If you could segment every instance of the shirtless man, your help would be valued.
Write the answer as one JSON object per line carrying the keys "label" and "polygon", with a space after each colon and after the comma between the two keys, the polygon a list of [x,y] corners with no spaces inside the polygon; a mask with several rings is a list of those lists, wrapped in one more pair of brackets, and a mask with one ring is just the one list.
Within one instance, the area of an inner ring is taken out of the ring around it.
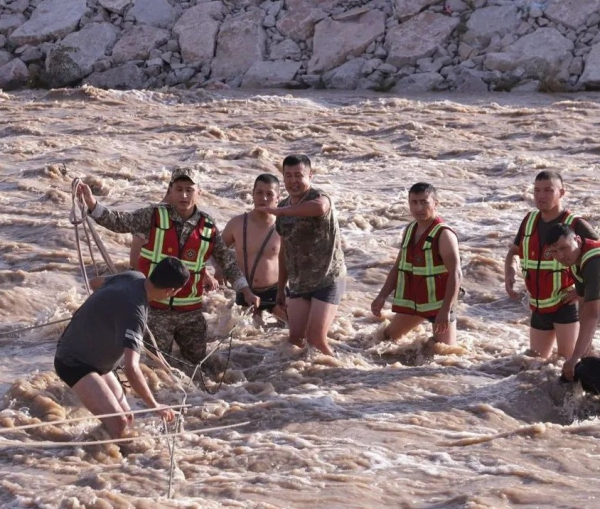
{"label": "shirtless man", "polygon": [[[260,174],[255,181],[253,191],[253,198],[254,210],[234,217],[227,224],[222,233],[222,238],[228,247],[234,246],[237,261],[251,287],[253,293],[260,298],[260,306],[255,311],[255,315],[264,310],[268,311],[281,320],[287,322],[287,317],[284,309],[276,303],[279,272],[279,255],[281,240],[275,229],[275,217],[257,207],[276,207],[278,202],[280,184],[278,178],[271,174]],[[236,292],[236,305],[247,306],[243,294]],[[221,274],[218,267],[216,272],[217,280]]]}
{"label": "shirtless man", "polygon": [[433,324],[433,341],[452,345],[456,340],[456,319],[454,311],[459,292],[462,276],[460,264],[457,235],[438,217],[436,209],[438,204],[435,188],[430,184],[418,183],[413,185],[409,191],[409,203],[410,213],[416,220],[409,224],[404,233],[399,254],[381,290],[370,306],[374,316],[381,316],[381,311],[388,296],[394,291],[394,296],[392,309],[396,314],[384,332],[385,339],[399,339],[426,320]]}

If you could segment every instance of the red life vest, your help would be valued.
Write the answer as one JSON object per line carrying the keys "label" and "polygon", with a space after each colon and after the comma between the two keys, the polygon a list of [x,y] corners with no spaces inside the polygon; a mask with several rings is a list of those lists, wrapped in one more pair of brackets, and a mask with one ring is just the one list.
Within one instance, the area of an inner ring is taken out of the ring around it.
{"label": "red life vest", "polygon": [[[555,260],[539,238],[537,225],[541,214],[538,210],[528,213],[522,223],[522,232],[519,247],[519,254],[521,267],[529,295],[530,310],[542,313],[552,313],[562,306],[562,295],[571,289],[574,283],[571,271],[566,267]],[[568,211],[563,211],[559,222],[573,226],[579,218]]]}
{"label": "red life vest", "polygon": [[166,207],[160,206],[156,208],[154,221],[147,244],[141,249],[139,261],[139,270],[148,277],[160,261],[169,256],[175,256],[190,270],[190,278],[184,287],[171,299],[150,302],[151,307],[162,309],[172,309],[176,311],[190,311],[202,308],[203,281],[205,272],[205,265],[213,250],[216,228],[209,218],[203,215],[182,248],[179,247],[179,240],[175,226],[170,218]]}
{"label": "red life vest", "polygon": [[573,275],[576,280],[583,284],[583,277],[582,275],[585,264],[592,258],[600,256],[600,240],[581,239],[583,240],[581,251],[581,255],[579,263],[570,267]]}
{"label": "red life vest", "polygon": [[396,287],[393,302],[392,310],[398,313],[430,317],[435,317],[442,306],[446,291],[448,276],[448,272],[439,253],[438,242],[442,230],[449,229],[438,216],[421,236],[415,246],[414,239],[417,228],[417,221],[413,222],[406,228],[401,246]]}

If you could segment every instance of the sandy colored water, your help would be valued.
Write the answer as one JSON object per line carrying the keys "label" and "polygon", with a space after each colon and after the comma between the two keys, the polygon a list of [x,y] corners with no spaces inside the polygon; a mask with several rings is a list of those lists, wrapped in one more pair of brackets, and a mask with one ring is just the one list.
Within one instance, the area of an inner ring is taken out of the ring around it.
{"label": "sandy colored water", "polygon": [[[162,199],[173,165],[194,165],[202,175],[201,208],[211,213],[221,229],[232,216],[249,208],[251,184],[259,172],[275,172],[286,154],[300,151],[312,156],[316,171],[315,185],[333,194],[339,212],[349,276],[348,290],[330,334],[338,359],[291,351],[284,345],[285,331],[274,327],[260,328],[245,319],[233,335],[232,367],[221,390],[214,397],[197,388],[189,392],[185,430],[250,421],[238,429],[182,436],[177,440],[172,499],[166,499],[171,461],[158,421],[146,415],[136,419],[136,432],[147,437],[120,451],[115,445],[42,448],[30,446],[43,440],[66,442],[105,438],[94,419],[0,435],[0,507],[73,508],[235,507],[248,508],[412,508],[597,507],[600,426],[593,416],[598,404],[579,390],[558,384],[561,361],[526,358],[528,312],[504,295],[503,258],[523,216],[532,206],[532,182],[541,169],[561,170],[567,185],[566,205],[599,226],[599,144],[596,138],[600,108],[598,95],[435,95],[409,98],[317,92],[252,95],[230,92],[111,92],[89,89],[0,94],[0,318],[2,331],[68,317],[85,298],[69,215],[71,178],[84,176],[104,203],[126,211]],[[431,334],[428,325],[397,344],[377,341],[382,324],[368,310],[397,253],[400,235],[409,218],[405,192],[416,181],[428,181],[439,189],[442,216],[458,233],[466,294],[459,306],[459,346],[438,348],[433,359],[426,363],[419,345]],[[60,325],[0,338],[0,393],[4,394],[0,422],[4,426],[89,415],[53,373],[52,360]],[[222,338],[239,315],[228,292],[210,296],[206,311],[214,338]],[[145,370],[152,387],[164,403],[177,404],[183,396],[162,371]],[[121,270],[127,266],[129,236],[98,229]]]}

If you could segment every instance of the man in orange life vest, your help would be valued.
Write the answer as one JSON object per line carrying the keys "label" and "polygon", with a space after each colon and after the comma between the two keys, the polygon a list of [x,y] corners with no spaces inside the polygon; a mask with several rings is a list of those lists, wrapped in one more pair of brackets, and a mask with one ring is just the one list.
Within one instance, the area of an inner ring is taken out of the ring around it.
{"label": "man in orange life vest", "polygon": [[548,230],[545,240],[546,245],[553,258],[561,264],[570,268],[574,278],[577,296],[579,301],[579,330],[574,349],[570,357],[565,361],[562,371],[565,377],[569,380],[573,379],[576,364],[587,354],[592,344],[593,338],[600,319],[600,241],[596,240],[584,239],[577,235],[573,228],[565,224],[556,224]]}
{"label": "man in orange life vest", "polygon": [[182,357],[194,366],[202,360],[206,351],[207,324],[202,312],[202,297],[204,288],[205,264],[212,255],[222,268],[225,277],[233,286],[236,291],[242,292],[248,304],[258,307],[260,301],[251,291],[232,254],[225,245],[212,219],[195,206],[200,193],[194,172],[188,168],[176,168],[172,173],[170,184],[170,203],[149,206],[130,213],[113,211],[98,203],[87,184],[80,186],[79,192],[97,223],[117,233],[131,233],[149,239],[142,249],[138,267],[147,277],[162,259],[168,256],[174,256],[181,260],[191,273],[190,279],[182,290],[175,296],[165,300],[151,302],[148,325],[155,336],[160,350],[170,353],[174,341],[178,344]]}
{"label": "man in orange life vest", "polygon": [[579,329],[576,295],[572,290],[574,281],[569,270],[553,259],[544,242],[546,234],[553,225],[560,223],[571,224],[579,237],[594,239],[598,238],[589,224],[581,218],[564,209],[561,202],[565,192],[561,175],[554,171],[542,171],[536,176],[534,184],[534,199],[537,209],[527,214],[522,222],[517,235],[508,252],[505,262],[505,285],[508,295],[515,300],[520,297],[514,288],[517,269],[517,258],[520,258],[520,263],[529,295],[529,305],[532,312],[530,326],[530,353],[545,358],[550,357],[555,339],[558,347],[558,355],[567,358],[571,357]]}
{"label": "man in orange life vest", "polygon": [[462,277],[457,237],[435,212],[438,204],[435,187],[426,183],[416,183],[409,191],[409,206],[411,214],[416,220],[409,224],[404,233],[399,254],[381,290],[370,306],[374,316],[380,316],[387,297],[394,291],[392,310],[397,313],[384,331],[385,339],[397,339],[403,336],[426,320],[433,324],[433,341],[453,344],[456,340],[456,321],[454,309],[458,296]]}

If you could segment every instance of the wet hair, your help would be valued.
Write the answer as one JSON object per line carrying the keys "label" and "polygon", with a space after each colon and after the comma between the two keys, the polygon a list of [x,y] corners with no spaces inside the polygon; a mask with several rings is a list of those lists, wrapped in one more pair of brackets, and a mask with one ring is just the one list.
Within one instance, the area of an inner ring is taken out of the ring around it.
{"label": "wet hair", "polygon": [[260,182],[268,184],[275,184],[279,188],[280,184],[279,180],[275,175],[267,173],[263,173],[258,176],[254,182],[253,191],[255,190],[258,183]]}
{"label": "wet hair", "polygon": [[285,167],[294,166],[301,164],[310,169],[312,168],[311,163],[309,157],[303,154],[294,154],[286,157],[282,164],[282,168],[284,171]]}
{"label": "wet hair", "polygon": [[535,178],[535,182],[548,180],[552,181],[556,181],[560,182],[562,188],[563,183],[563,179],[559,172],[551,170],[544,170],[537,174]]}
{"label": "wet hair", "polygon": [[426,193],[431,194],[435,198],[437,198],[437,194],[436,190],[432,184],[422,182],[418,182],[411,187],[409,191],[409,195],[412,194],[419,194]]}
{"label": "wet hair", "polygon": [[576,234],[571,226],[561,223],[552,226],[546,233],[544,241],[545,245],[550,246],[554,244],[562,237],[568,237]]}
{"label": "wet hair", "polygon": [[158,263],[148,278],[154,286],[159,289],[176,288],[180,288],[184,286],[190,277],[190,273],[180,260],[174,257],[167,257]]}

